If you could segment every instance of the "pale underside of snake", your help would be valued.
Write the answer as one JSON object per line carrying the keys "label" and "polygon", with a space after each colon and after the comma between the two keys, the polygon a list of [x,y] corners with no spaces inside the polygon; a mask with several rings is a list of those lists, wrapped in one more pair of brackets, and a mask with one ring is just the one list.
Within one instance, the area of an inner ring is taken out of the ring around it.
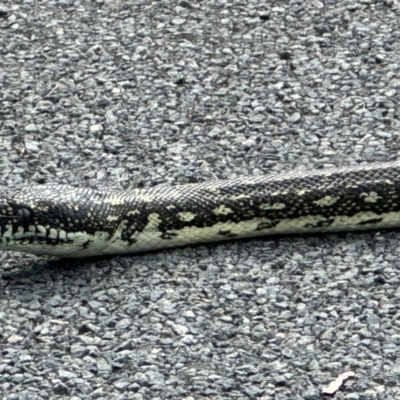
{"label": "pale underside of snake", "polygon": [[361,166],[262,176],[247,177],[176,186],[158,186],[135,190],[103,191],[53,184],[2,188],[0,192],[0,249],[60,257],[81,257],[110,254],[130,253],[200,243],[277,234],[312,233],[400,227],[400,161],[395,161]]}

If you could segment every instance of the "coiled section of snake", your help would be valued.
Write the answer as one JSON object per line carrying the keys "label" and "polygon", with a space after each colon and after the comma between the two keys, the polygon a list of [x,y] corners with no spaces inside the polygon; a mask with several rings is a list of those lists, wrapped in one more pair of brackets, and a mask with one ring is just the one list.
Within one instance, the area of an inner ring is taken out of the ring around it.
{"label": "coiled section of snake", "polygon": [[6,188],[0,192],[0,249],[62,257],[80,257],[97,255],[129,253],[213,241],[278,234],[307,233],[400,227],[400,161],[362,166],[265,176],[248,177],[169,187],[164,185],[143,189],[120,191],[99,191],[56,184]]}

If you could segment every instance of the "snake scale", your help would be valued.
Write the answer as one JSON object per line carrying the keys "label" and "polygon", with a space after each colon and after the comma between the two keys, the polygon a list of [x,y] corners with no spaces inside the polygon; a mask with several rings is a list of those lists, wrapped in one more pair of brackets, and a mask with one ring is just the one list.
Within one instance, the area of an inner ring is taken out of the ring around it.
{"label": "snake scale", "polygon": [[157,186],[149,188],[116,191],[106,190],[102,191],[55,184],[3,188],[0,192],[0,249],[60,257],[81,257],[108,254],[129,253],[213,241],[278,234],[309,233],[400,227],[400,161],[395,161],[361,166],[238,178],[230,180],[220,180],[176,186]]}

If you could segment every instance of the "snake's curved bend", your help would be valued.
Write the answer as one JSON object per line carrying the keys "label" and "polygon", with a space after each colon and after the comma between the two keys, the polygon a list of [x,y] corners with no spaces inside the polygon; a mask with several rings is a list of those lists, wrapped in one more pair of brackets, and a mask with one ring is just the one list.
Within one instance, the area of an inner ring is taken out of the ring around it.
{"label": "snake's curved bend", "polygon": [[62,257],[79,257],[108,254],[128,253],[197,243],[275,234],[340,231],[400,227],[400,161],[384,163],[377,163],[364,166],[266,176],[257,176],[170,187],[164,186],[126,191],[102,191],[59,185],[45,185],[5,188],[0,190],[0,249]]}

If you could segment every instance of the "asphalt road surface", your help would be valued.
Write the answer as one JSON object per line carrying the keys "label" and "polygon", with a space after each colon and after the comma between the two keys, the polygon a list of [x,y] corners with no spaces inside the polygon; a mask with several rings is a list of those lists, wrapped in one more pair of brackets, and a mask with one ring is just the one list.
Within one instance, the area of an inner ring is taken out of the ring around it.
{"label": "asphalt road surface", "polygon": [[[4,0],[0,8],[0,185],[54,182],[93,187],[130,188],[318,168],[397,159],[400,149],[399,110],[400,74],[400,6],[398,0],[326,1],[180,0],[96,0]],[[334,393],[334,398],[352,400],[400,399],[400,231],[373,232],[268,238],[188,247],[144,254],[84,260],[59,260],[5,252],[0,253],[0,396],[5,400],[67,399],[180,399],[189,400],[207,399],[324,400],[323,389],[343,373],[354,372]]]}

